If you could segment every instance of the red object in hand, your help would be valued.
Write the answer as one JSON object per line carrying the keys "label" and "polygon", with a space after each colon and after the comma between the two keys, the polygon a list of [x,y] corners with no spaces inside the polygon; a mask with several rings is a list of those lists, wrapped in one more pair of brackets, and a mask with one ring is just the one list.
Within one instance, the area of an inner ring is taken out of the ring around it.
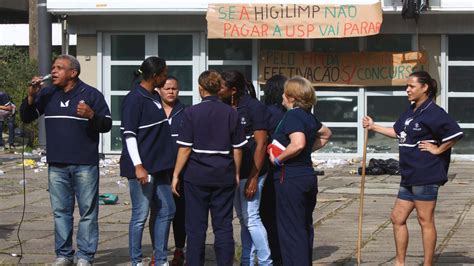
{"label": "red object in hand", "polygon": [[272,153],[272,154],[275,158],[282,154],[286,149],[286,147],[281,144],[281,143],[274,139],[271,144],[270,143],[267,147],[267,152],[268,154]]}

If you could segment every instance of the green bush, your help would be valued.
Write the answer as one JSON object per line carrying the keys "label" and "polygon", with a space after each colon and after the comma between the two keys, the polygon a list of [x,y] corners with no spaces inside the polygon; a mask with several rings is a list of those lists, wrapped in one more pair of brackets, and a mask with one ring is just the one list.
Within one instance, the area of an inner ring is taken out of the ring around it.
{"label": "green bush", "polygon": [[[37,76],[37,63],[29,59],[27,50],[12,46],[0,46],[0,91],[4,91],[10,95],[14,103],[16,104],[18,113],[22,100],[26,97],[27,89],[27,84],[35,74]],[[30,138],[28,142],[30,146],[36,144],[37,144],[37,127],[36,123],[25,125],[25,132],[29,132]],[[21,127],[22,123],[20,120],[19,113],[16,116],[16,127]]]}

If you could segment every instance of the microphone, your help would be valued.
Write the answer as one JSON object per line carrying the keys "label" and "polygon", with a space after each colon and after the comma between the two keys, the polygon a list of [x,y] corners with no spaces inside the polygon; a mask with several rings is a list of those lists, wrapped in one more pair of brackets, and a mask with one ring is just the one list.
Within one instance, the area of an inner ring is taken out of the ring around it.
{"label": "microphone", "polygon": [[49,75],[46,75],[39,80],[40,81],[33,82],[29,82],[28,84],[29,86],[36,85],[40,83],[50,79],[52,78],[51,74],[47,74]]}

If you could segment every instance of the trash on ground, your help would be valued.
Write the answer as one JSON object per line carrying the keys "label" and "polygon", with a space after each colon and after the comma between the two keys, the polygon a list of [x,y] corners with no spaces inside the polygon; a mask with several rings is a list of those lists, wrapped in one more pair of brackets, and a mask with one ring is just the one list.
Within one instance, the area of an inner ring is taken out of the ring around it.
{"label": "trash on ground", "polygon": [[[372,159],[374,158],[370,159],[369,163],[365,170],[365,174],[368,175],[381,175],[385,174],[394,175],[398,175],[400,174],[399,169],[399,162],[396,160],[391,158],[386,160],[382,159]],[[362,167],[358,167],[358,174],[361,175],[362,173]]]}
{"label": "trash on ground", "polygon": [[114,194],[110,193],[99,194],[99,204],[102,205],[111,205],[116,204],[118,200],[118,196]]}

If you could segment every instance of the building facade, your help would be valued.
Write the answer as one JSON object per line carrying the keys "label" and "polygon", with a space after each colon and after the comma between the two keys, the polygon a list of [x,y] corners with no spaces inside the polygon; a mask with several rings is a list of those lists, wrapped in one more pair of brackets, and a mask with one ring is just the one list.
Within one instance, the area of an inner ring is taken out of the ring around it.
{"label": "building facade", "polygon": [[[186,104],[194,104],[200,101],[197,85],[198,74],[207,69],[225,70],[238,69],[254,82],[259,96],[264,97],[261,87],[258,83],[258,60],[260,52],[266,50],[307,51],[339,53],[365,51],[380,51],[397,52],[422,50],[427,52],[429,60],[429,71],[438,82],[440,89],[436,100],[461,126],[465,134],[461,144],[455,147],[453,153],[458,157],[472,157],[474,153],[474,116],[470,115],[469,109],[474,103],[474,50],[470,48],[474,42],[474,2],[467,0],[450,1],[444,0],[431,0],[429,10],[423,13],[417,22],[413,20],[403,20],[400,14],[402,1],[382,0],[383,22],[380,34],[374,36],[336,39],[245,39],[231,40],[207,38],[206,14],[208,1],[154,1],[150,0],[118,1],[106,0],[99,2],[91,0],[47,0],[48,11],[57,15],[68,15],[69,34],[77,34],[77,56],[82,65],[81,79],[103,91],[112,112],[113,124],[112,132],[102,135],[102,148],[104,153],[119,153],[121,149],[120,129],[121,101],[130,89],[134,71],[146,57],[156,55],[166,58],[170,74],[179,78],[181,85],[180,100]],[[364,114],[373,116],[374,120],[390,127],[409,104],[404,87],[400,86],[384,87],[316,87],[318,102],[314,110],[318,118],[331,128],[333,135],[331,142],[322,151],[326,156],[351,157],[362,155],[364,132],[360,122]],[[377,157],[396,156],[399,147],[395,141],[370,133],[368,151]],[[351,4],[365,1],[344,1]],[[237,2],[257,2],[253,1],[232,1]]]}

